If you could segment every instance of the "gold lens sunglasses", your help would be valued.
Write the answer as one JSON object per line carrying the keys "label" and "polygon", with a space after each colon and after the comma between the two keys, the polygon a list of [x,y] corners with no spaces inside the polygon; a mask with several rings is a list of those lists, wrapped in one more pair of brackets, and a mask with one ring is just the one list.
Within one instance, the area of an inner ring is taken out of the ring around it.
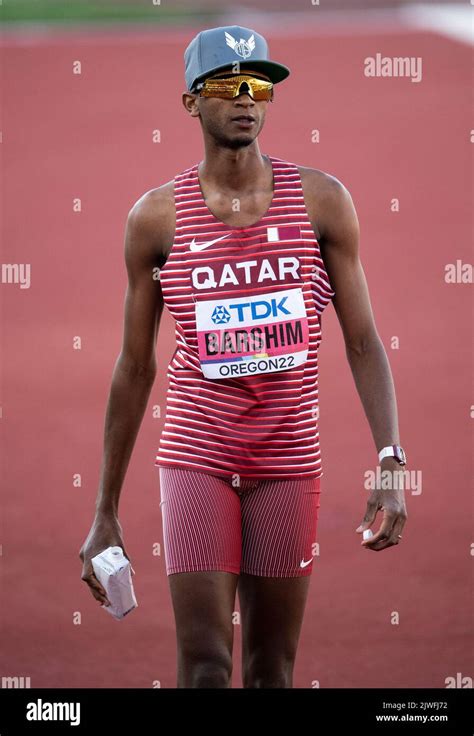
{"label": "gold lens sunglasses", "polygon": [[[242,75],[215,77],[209,78],[202,82],[196,85],[195,89],[201,96],[208,97],[215,97],[227,99],[232,99],[244,93],[248,94],[256,101],[272,101],[273,97],[273,83],[247,74]],[[247,88],[241,91],[241,88],[245,84]]]}

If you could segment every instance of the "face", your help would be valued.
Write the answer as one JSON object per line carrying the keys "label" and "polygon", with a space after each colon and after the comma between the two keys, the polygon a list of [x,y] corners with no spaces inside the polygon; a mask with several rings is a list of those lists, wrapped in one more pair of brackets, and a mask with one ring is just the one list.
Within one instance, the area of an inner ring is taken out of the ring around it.
{"label": "face", "polygon": [[[257,137],[263,128],[268,102],[263,100],[255,101],[243,86],[238,96],[231,99],[226,99],[214,97],[204,97],[197,94],[183,93],[183,103],[190,114],[195,117],[199,117],[205,135],[209,135],[221,146],[233,149],[249,146]],[[269,79],[263,75],[259,75],[260,79]],[[236,76],[228,72],[225,76]],[[245,70],[241,70],[240,74],[245,74]]]}

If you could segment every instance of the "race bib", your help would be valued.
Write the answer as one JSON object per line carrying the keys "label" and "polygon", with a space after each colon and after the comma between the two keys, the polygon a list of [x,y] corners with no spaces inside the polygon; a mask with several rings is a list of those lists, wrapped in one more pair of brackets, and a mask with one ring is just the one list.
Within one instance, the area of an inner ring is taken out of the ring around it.
{"label": "race bib", "polygon": [[294,288],[275,292],[228,299],[216,298],[208,300],[197,301],[195,310],[199,355],[203,376],[212,379],[219,379],[282,371],[299,366],[307,360],[308,348],[308,323],[302,288]]}

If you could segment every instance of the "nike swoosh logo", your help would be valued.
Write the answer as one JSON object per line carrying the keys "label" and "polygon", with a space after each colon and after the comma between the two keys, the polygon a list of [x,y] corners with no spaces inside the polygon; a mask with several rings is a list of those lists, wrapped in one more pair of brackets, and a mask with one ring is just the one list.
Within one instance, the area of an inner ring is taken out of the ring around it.
{"label": "nike swoosh logo", "polygon": [[190,251],[200,251],[205,249],[217,242],[229,237],[230,233],[211,241],[209,241],[202,243],[196,243],[194,237],[190,245]]}
{"label": "nike swoosh logo", "polygon": [[312,557],[310,560],[306,561],[305,561],[302,559],[300,563],[300,567],[303,568],[307,567],[312,561]]}

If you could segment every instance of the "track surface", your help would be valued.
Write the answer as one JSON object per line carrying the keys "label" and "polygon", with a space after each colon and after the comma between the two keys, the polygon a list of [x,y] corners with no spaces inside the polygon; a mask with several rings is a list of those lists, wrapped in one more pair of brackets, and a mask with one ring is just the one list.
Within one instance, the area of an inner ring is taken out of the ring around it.
{"label": "track surface", "polygon": [[[124,290],[123,230],[128,209],[140,195],[202,158],[201,131],[181,106],[183,50],[196,30],[179,35],[87,36],[4,44],[3,183],[3,263],[31,263],[31,288],[3,285],[3,406],[4,488],[2,499],[2,676],[30,676],[32,687],[129,687],[176,686],[174,625],[163,556],[153,554],[154,545],[162,543],[158,475],[153,463],[163,418],[153,418],[153,407],[164,409],[167,364],[174,348],[171,319],[165,315],[158,343],[159,371],[126,480],[120,508],[126,543],[137,573],[134,581],[140,608],[119,624],[99,608],[80,579],[79,549],[92,520],[101,455],[104,413],[113,365],[120,349]],[[362,253],[378,327],[389,356],[397,387],[402,441],[407,450],[411,470],[422,472],[422,494],[407,493],[409,516],[402,544],[378,555],[361,549],[355,531],[365,511],[364,471],[375,468],[373,443],[345,356],[341,333],[332,306],[325,313],[321,354],[321,438],[324,468],[319,528],[320,554],[314,569],[295,674],[295,687],[425,687],[443,688],[448,676],[472,675],[471,583],[472,497],[469,443],[471,394],[470,285],[444,283],[445,265],[470,259],[470,166],[469,47],[430,33],[406,33],[396,28],[381,35],[274,38],[272,54],[293,69],[288,82],[279,86],[260,141],[263,152],[328,171],[343,181],[352,193],[362,226]],[[363,73],[363,59],[376,55],[423,57],[423,83],[404,79],[367,79]],[[240,626],[236,626],[234,687],[240,687]],[[73,61],[82,61],[82,75],[72,75]],[[390,212],[391,199],[400,199],[400,212]],[[161,144],[152,143],[152,130],[161,130]],[[320,130],[320,144],[310,142],[313,129]],[[73,212],[73,199],[81,198],[82,212]],[[74,337],[81,337],[82,349],[73,349]],[[73,484],[75,473],[81,475],[81,488]],[[391,623],[393,612],[399,612],[399,625]],[[399,349],[392,349],[392,337],[399,338]]]}

